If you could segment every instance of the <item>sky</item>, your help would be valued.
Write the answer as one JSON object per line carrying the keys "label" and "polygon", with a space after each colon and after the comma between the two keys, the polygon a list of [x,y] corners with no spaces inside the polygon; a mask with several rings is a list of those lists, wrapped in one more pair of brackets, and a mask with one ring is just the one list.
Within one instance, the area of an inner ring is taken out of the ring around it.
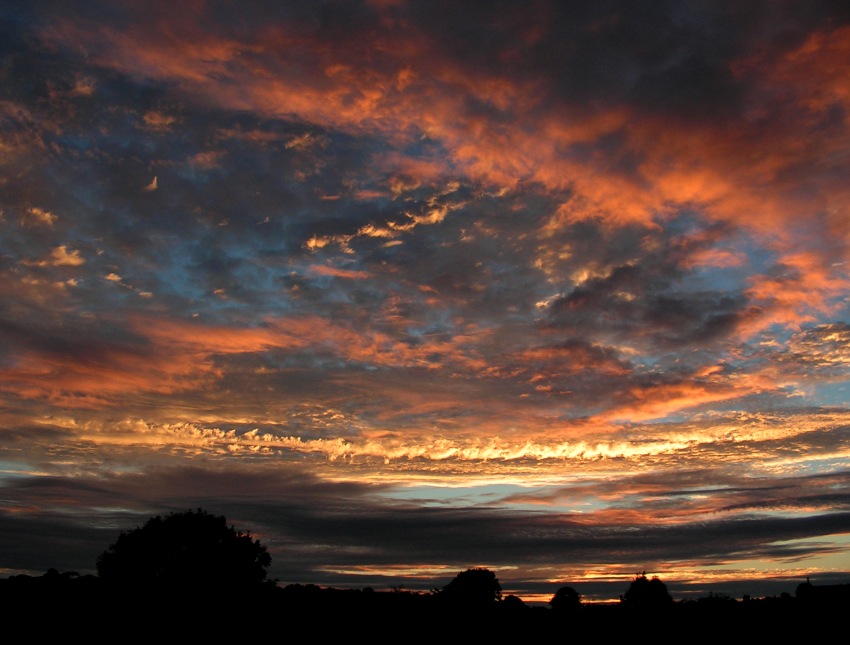
{"label": "sky", "polygon": [[432,591],[471,566],[494,570],[504,590],[529,602],[546,600],[565,584],[588,600],[617,599],[638,572],[660,576],[676,599],[720,593],[758,597],[794,591],[799,582],[850,583],[850,9],[845,1],[456,2],[403,0],[250,2],[93,0],[83,3],[5,0],[0,8],[0,576],[40,575],[50,568],[87,574],[118,535],[157,515],[202,508],[262,541],[273,558],[268,576],[284,584]]}

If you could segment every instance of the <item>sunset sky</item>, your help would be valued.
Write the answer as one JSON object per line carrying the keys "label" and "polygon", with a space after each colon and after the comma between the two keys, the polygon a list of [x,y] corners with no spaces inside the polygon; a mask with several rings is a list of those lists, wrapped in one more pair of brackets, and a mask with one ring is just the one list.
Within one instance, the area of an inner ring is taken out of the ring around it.
{"label": "sunset sky", "polygon": [[675,598],[719,592],[738,597],[792,593],[808,576],[814,584],[850,582],[850,7],[846,1],[461,2],[386,0],[357,2],[3,1],[0,23],[0,577],[57,570],[94,574],[96,558],[120,534],[157,515],[201,507],[260,539],[273,557],[269,575],[284,584],[431,590],[473,565],[494,570],[504,590],[528,601],[545,600],[564,584],[589,599],[618,598],[638,571],[660,576]]}

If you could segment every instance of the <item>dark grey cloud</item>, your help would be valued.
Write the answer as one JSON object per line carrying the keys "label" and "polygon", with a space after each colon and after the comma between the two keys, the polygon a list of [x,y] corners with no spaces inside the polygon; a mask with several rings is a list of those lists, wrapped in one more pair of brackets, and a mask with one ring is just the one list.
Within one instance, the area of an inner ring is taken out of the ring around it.
{"label": "dark grey cloud", "polygon": [[582,235],[576,266],[581,266],[597,250],[610,256],[598,256],[597,264],[602,275],[590,277],[578,284],[565,282],[565,293],[550,303],[548,326],[573,334],[590,333],[592,338],[610,342],[614,339],[634,343],[651,352],[663,353],[683,347],[711,349],[735,334],[743,323],[759,316],[759,309],[745,294],[744,285],[734,281],[719,288],[695,289],[698,268],[693,263],[700,253],[709,252],[734,235],[727,227],[709,226],[688,230],[688,218],[684,217],[681,230],[675,222],[662,233],[628,231],[619,233],[619,239],[610,239],[584,224],[575,230]]}
{"label": "dark grey cloud", "polygon": [[[382,501],[375,485],[324,482],[304,471],[253,471],[243,468],[218,470],[178,467],[95,479],[18,477],[4,481],[3,498],[16,500],[17,511],[2,514],[4,566],[35,568],[51,554],[51,565],[61,570],[92,571],[96,556],[123,531],[137,527],[151,515],[200,507],[225,516],[238,530],[249,530],[268,546],[273,558],[271,573],[283,583],[333,583],[358,586],[382,585],[388,581],[379,574],[347,577],[326,573],[327,569],[340,569],[427,565],[463,568],[484,562],[492,567],[535,566],[580,567],[585,563],[646,569],[672,559],[707,563],[732,555],[748,557],[798,558],[825,548],[816,543],[782,546],[786,541],[844,532],[850,527],[850,513],[836,511],[816,517],[742,516],[732,520],[721,517],[683,525],[588,525],[582,518],[544,512],[522,512],[483,507],[456,509],[420,508]],[[438,578],[402,580],[408,588],[430,589],[445,582]],[[120,509],[103,514],[95,521],[87,518],[87,510],[95,507]],[[751,594],[762,592],[754,580]]]}
{"label": "dark grey cloud", "polygon": [[141,359],[146,350],[144,339],[106,321],[93,322],[80,319],[69,334],[67,328],[60,332],[52,323],[35,325],[30,320],[26,324],[13,320],[0,320],[0,337],[9,348],[19,351],[23,349],[48,354],[60,360],[80,363],[108,361],[110,356],[117,354],[129,354]]}

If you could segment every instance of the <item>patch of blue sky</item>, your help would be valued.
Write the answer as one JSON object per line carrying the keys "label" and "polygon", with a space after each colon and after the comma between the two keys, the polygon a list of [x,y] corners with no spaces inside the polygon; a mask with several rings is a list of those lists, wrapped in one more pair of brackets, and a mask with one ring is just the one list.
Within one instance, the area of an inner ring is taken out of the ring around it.
{"label": "patch of blue sky", "polygon": [[847,571],[849,563],[847,557],[847,550],[850,545],[850,532],[775,542],[773,545],[788,550],[792,553],[798,552],[807,554],[804,560],[793,559],[797,566],[828,570]]}
{"label": "patch of blue sky", "polygon": [[65,131],[58,135],[55,140],[55,144],[60,148],[64,150],[72,150],[77,153],[86,153],[91,150],[99,147],[99,143],[94,139],[88,131],[76,130]]}
{"label": "patch of blue sky", "polygon": [[281,282],[281,271],[264,265],[242,255],[239,250],[227,249],[227,257],[220,265],[212,258],[202,263],[192,256],[191,249],[185,249],[185,253],[179,253],[167,264],[160,265],[156,283],[151,289],[157,297],[171,296],[184,300],[191,311],[211,316],[231,311],[236,307],[251,305],[261,301],[265,311],[287,311],[292,308],[289,299],[281,296],[285,290]]}
{"label": "patch of blue sky", "polygon": [[390,488],[382,491],[380,496],[396,501],[408,502],[427,507],[462,508],[473,506],[551,513],[589,513],[611,506],[606,501],[590,496],[573,497],[568,495],[560,501],[549,487],[533,487],[516,484],[484,484],[468,486],[437,486],[423,485]]}
{"label": "patch of blue sky", "polygon": [[816,383],[811,386],[812,394],[811,398],[824,406],[846,408],[850,408],[850,373],[844,381],[833,381]]}
{"label": "patch of blue sky", "polygon": [[513,484],[483,484],[470,486],[441,486],[421,485],[405,487],[396,487],[384,490],[382,496],[395,500],[413,502],[426,506],[453,506],[466,507],[470,505],[479,505],[484,506],[501,505],[503,500],[514,495],[522,495],[527,494],[532,490],[527,487]]}
{"label": "patch of blue sky", "polygon": [[[845,454],[838,456],[813,457],[794,464],[794,476],[824,475],[842,473],[846,472],[850,467],[850,451]],[[843,490],[844,485],[836,485]]]}
{"label": "patch of blue sky", "polygon": [[16,478],[32,477],[34,474],[30,465],[25,463],[6,460],[0,460],[0,481]]}
{"label": "patch of blue sky", "polygon": [[732,293],[746,289],[753,275],[767,273],[777,260],[775,252],[765,248],[751,237],[739,234],[723,241],[722,245],[717,247],[718,256],[716,261],[698,265],[688,277],[688,288],[693,291],[716,291],[726,293]]}
{"label": "patch of blue sky", "polygon": [[845,298],[843,297],[834,303],[834,307],[829,318],[828,322],[837,322],[850,323],[850,298]]}
{"label": "patch of blue sky", "polygon": [[198,280],[198,276],[187,266],[179,264],[172,264],[168,266],[162,266],[159,271],[154,293],[158,296],[172,295],[191,302],[197,301],[203,304],[204,309],[221,304],[208,298],[209,294],[205,284]]}
{"label": "patch of blue sky", "polygon": [[[847,549],[850,544],[850,533],[840,533],[814,537],[775,542],[765,547],[768,551],[778,547],[787,552],[784,557],[777,556],[754,559],[736,560],[733,567],[739,571],[760,572],[772,572],[777,575],[787,573],[781,565],[785,563],[792,564],[795,575],[807,570],[848,571]],[[702,565],[702,569],[707,572],[716,571],[724,572],[729,570],[729,562]],[[810,582],[817,584],[819,578],[813,577]]]}
{"label": "patch of blue sky", "polygon": [[453,334],[456,324],[451,318],[453,312],[436,308],[429,308],[423,313],[427,316],[426,320],[419,321],[421,324],[406,327],[406,332],[412,337],[419,339],[436,336],[443,334]]}

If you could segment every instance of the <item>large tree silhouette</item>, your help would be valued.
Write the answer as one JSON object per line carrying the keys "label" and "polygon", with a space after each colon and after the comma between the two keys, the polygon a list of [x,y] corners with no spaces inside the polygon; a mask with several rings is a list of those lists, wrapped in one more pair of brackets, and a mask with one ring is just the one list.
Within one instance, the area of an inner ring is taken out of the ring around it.
{"label": "large tree silhouette", "polygon": [[550,599],[549,604],[552,610],[561,613],[575,613],[581,609],[581,597],[573,587],[567,586],[562,586],[556,592],[554,596]]}
{"label": "large tree silhouette", "polygon": [[673,600],[667,589],[666,585],[655,575],[649,580],[644,572],[635,577],[625,594],[621,599],[624,605],[634,609],[652,609],[668,607],[673,604]]}
{"label": "large tree silhouette", "polygon": [[136,587],[155,585],[172,589],[189,587],[201,590],[225,589],[232,590],[265,582],[271,559],[265,547],[248,533],[241,532],[228,525],[225,517],[213,515],[199,509],[150,518],[142,527],[120,534],[115,543],[99,556],[96,565],[99,577],[107,582]]}
{"label": "large tree silhouette", "polygon": [[470,568],[460,573],[448,584],[441,589],[440,596],[452,604],[470,607],[484,607],[494,604],[501,599],[501,586],[495,574],[486,568]]}

